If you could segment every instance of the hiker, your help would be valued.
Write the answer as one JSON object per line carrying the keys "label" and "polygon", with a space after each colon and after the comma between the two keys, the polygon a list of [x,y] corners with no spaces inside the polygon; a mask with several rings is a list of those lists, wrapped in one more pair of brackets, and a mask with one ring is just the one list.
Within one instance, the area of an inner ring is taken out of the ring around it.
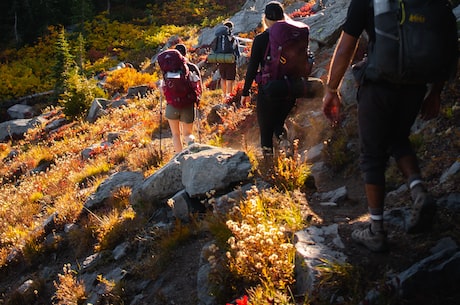
{"label": "hiker", "polygon": [[[195,109],[198,105],[202,88],[201,76],[199,68],[188,60],[186,46],[182,44],[176,44],[175,49],[184,57],[190,73],[194,79],[194,82],[198,88],[198,92],[197,96],[193,96],[192,101],[183,106],[181,105],[175,104],[167,98],[167,103],[165,112],[165,116],[168,120],[171,131],[175,154],[182,151],[183,147],[182,139],[184,139],[186,144],[190,145],[194,143],[195,138],[193,134],[193,123],[195,119]],[[164,93],[165,88],[161,89]],[[185,85],[181,85],[182,88]]]}
{"label": "hiker", "polygon": [[[417,84],[394,83],[390,80],[369,79],[365,73],[358,85],[357,101],[358,105],[358,125],[361,149],[360,158],[360,168],[363,173],[370,223],[366,228],[353,230],[351,239],[375,252],[382,252],[388,249],[386,230],[384,224],[385,172],[389,156],[394,157],[399,169],[406,179],[413,203],[408,223],[405,229],[409,233],[419,233],[430,229],[436,210],[436,205],[423,180],[417,158],[409,139],[410,129],[420,111],[422,119],[436,118],[440,107],[440,94],[444,85],[443,79],[428,85],[423,83]],[[367,31],[370,47],[376,40],[377,33],[374,28],[374,13],[369,0],[351,0],[342,32],[332,57],[325,87],[326,91],[323,100],[323,113],[335,125],[340,124],[341,114],[341,105],[340,86],[345,73],[353,59],[359,38],[363,31]],[[451,65],[454,69],[457,65],[456,59]],[[456,45],[451,53],[456,53]],[[453,23],[453,31],[457,31]]]}
{"label": "hiker", "polygon": [[[270,161],[273,156],[273,134],[279,142],[279,146],[283,146],[286,151],[289,145],[287,138],[287,131],[285,127],[285,121],[289,113],[294,106],[296,101],[295,97],[290,96],[285,92],[280,96],[275,97],[264,92],[264,87],[258,81],[258,92],[256,106],[257,117],[260,134],[260,143],[264,159]],[[250,89],[254,80],[257,80],[257,76],[263,68],[266,62],[266,50],[269,43],[269,30],[276,22],[290,19],[285,15],[283,6],[278,1],[271,1],[265,7],[262,19],[262,23],[265,30],[254,38],[245,78],[244,86],[242,91],[241,106],[247,106],[250,102]]]}
{"label": "hiker", "polygon": [[223,97],[224,101],[233,93],[234,85],[236,79],[237,69],[237,60],[240,56],[237,39],[232,34],[234,24],[230,21],[225,21],[221,27],[216,29],[216,39],[214,40],[212,48],[214,53],[234,54],[234,58],[233,62],[223,62],[217,63],[220,76],[221,80],[220,81]]}

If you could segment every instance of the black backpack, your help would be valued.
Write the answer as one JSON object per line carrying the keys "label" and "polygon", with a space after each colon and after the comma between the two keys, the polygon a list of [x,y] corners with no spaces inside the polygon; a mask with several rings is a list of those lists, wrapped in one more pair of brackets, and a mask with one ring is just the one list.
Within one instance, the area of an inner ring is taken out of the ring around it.
{"label": "black backpack", "polygon": [[366,79],[375,80],[383,80],[394,83],[406,84],[429,83],[451,79],[455,75],[458,57],[456,22],[450,3],[446,0],[373,0],[375,31],[375,42],[369,45],[368,60],[364,74]]}
{"label": "black backpack", "polygon": [[216,40],[216,45],[214,51],[214,53],[227,53],[225,54],[233,53],[235,52],[234,47],[235,42],[235,38],[231,35],[230,29],[227,26],[223,25],[219,27],[218,27],[215,32]]}

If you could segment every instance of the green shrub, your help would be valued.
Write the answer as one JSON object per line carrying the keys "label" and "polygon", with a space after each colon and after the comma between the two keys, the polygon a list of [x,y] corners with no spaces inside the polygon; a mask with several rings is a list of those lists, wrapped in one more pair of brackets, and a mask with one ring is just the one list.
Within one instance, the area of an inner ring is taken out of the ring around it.
{"label": "green shrub", "polygon": [[93,100],[98,97],[105,98],[107,94],[102,89],[98,87],[96,81],[92,79],[88,79],[78,74],[76,69],[68,75],[69,77],[64,86],[64,91],[59,98],[59,103],[64,109],[64,114],[70,118],[76,118],[80,116],[88,110]]}

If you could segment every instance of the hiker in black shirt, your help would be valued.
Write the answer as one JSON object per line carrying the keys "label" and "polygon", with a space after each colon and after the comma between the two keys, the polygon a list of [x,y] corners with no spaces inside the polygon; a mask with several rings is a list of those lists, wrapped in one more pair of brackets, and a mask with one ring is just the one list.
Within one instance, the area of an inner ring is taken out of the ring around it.
{"label": "hiker in black shirt", "polygon": [[[268,97],[263,91],[263,87],[259,86],[256,106],[257,116],[260,132],[260,143],[264,157],[269,157],[273,156],[273,134],[279,141],[286,141],[286,130],[284,126],[285,121],[289,113],[295,104],[295,98],[289,97],[276,99]],[[264,56],[269,40],[269,32],[266,30],[254,38],[246,74],[244,86],[242,92],[241,105],[247,105],[250,101],[249,92],[258,71],[264,64]],[[271,1],[266,5],[263,20],[265,27],[268,28],[276,22],[285,19],[284,9],[280,3],[275,1]]]}
{"label": "hiker in black shirt", "polygon": [[[354,241],[363,245],[372,251],[378,252],[387,250],[387,239],[383,221],[383,217],[385,193],[385,172],[389,156],[394,158],[400,170],[407,180],[413,202],[411,215],[406,230],[410,233],[416,233],[429,229],[435,214],[436,204],[428,192],[423,182],[417,158],[414,152],[409,139],[410,129],[420,111],[422,119],[430,119],[436,117],[439,111],[440,103],[440,95],[444,82],[435,83],[430,86],[423,84],[410,85],[396,84],[385,81],[371,81],[364,78],[359,85],[357,96],[358,102],[358,123],[361,149],[360,160],[360,167],[364,175],[365,190],[367,198],[370,217],[370,224],[367,228],[354,230],[351,237]],[[335,124],[340,124],[340,114],[341,98],[339,90],[343,77],[353,58],[361,32],[366,31],[371,43],[375,40],[375,34],[373,18],[374,13],[369,0],[351,0],[346,20],[332,59],[326,85],[326,91],[323,101],[323,111],[326,117]]]}

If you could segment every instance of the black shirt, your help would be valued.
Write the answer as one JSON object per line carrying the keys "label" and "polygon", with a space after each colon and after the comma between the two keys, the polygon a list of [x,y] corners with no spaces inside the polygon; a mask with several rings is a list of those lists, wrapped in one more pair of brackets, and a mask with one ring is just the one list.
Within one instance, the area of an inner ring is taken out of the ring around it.
{"label": "black shirt", "polygon": [[343,26],[343,31],[348,34],[354,37],[359,38],[363,31],[367,32],[370,41],[374,41],[375,39],[374,23],[373,14],[372,0],[352,0],[348,8],[347,18]]}
{"label": "black shirt", "polygon": [[265,57],[264,59],[266,49],[268,45],[269,39],[269,35],[268,30],[266,30],[259,34],[254,38],[251,50],[251,53],[248,65],[246,74],[245,81],[242,93],[243,96],[248,96],[249,92],[258,70],[263,66],[265,62]]}

